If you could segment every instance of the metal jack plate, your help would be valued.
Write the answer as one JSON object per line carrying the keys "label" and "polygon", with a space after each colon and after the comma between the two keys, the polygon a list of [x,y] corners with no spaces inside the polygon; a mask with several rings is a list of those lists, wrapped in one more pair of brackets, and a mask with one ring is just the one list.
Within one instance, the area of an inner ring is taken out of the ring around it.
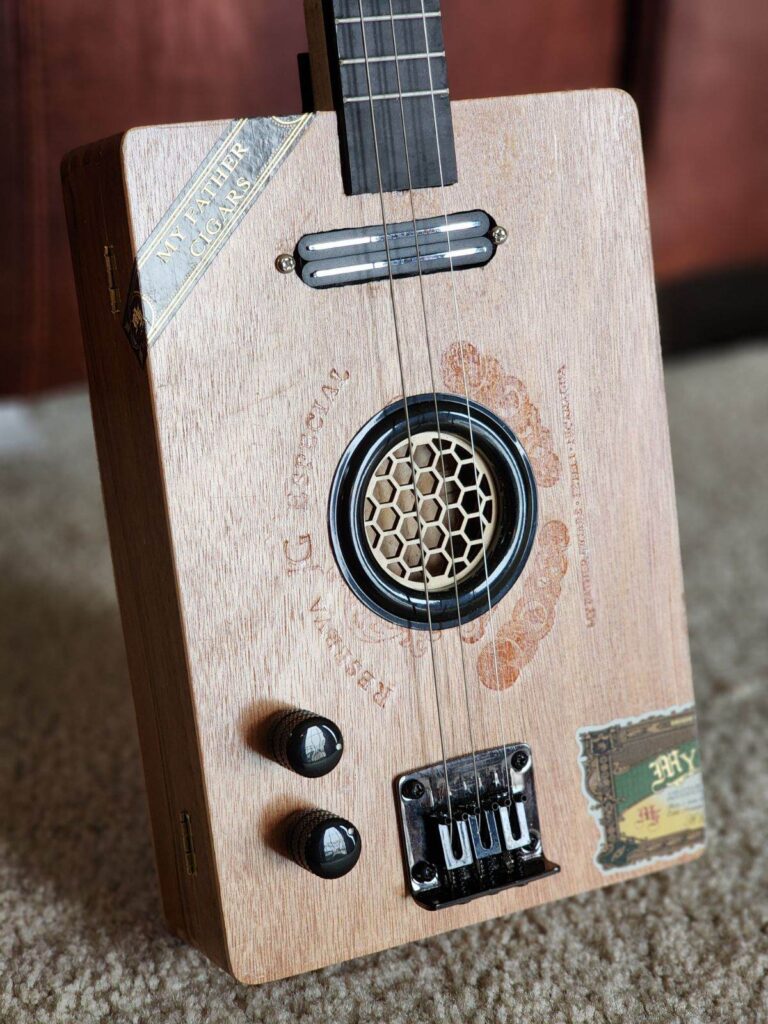
{"label": "metal jack plate", "polygon": [[560,867],[546,859],[543,853],[530,746],[516,743],[439,763],[399,777],[396,781],[406,871],[412,896],[423,907],[434,911],[559,873]]}

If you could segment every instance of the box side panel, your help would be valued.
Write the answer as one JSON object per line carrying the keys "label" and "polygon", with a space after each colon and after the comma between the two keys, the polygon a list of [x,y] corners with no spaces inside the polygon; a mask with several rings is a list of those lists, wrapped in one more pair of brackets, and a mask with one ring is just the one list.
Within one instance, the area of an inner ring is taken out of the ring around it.
{"label": "box side panel", "polygon": [[178,604],[176,578],[148,377],[130,347],[122,327],[123,309],[134,257],[134,247],[127,218],[120,158],[121,139],[117,137],[70,153],[61,169],[89,381],[92,412],[111,547],[142,752],[158,872],[166,918],[173,931],[193,943],[224,968],[228,963],[205,797],[201,779],[198,741],[190,697],[187,657]]}

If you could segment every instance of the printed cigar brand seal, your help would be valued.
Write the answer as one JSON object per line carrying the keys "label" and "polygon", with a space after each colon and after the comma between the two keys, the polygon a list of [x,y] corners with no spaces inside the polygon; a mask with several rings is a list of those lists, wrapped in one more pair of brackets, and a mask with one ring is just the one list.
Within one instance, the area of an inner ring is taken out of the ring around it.
{"label": "printed cigar brand seal", "polygon": [[689,706],[657,712],[641,718],[616,721],[602,726],[582,729],[578,732],[585,794],[590,801],[590,810],[600,827],[601,839],[594,859],[601,871],[629,870],[640,864],[673,857],[704,845],[705,825],[704,794],[694,708]]}
{"label": "printed cigar brand seal", "polygon": [[222,250],[312,119],[312,113],[293,117],[239,119],[230,123],[137,253],[123,316],[123,327],[130,343],[143,366],[146,361],[148,350],[161,335],[185,300]]}

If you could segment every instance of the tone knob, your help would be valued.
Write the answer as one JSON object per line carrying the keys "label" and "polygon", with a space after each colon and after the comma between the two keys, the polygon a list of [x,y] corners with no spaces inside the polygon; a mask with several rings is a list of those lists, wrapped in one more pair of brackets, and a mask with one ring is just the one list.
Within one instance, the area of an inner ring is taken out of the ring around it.
{"label": "tone knob", "polygon": [[289,835],[289,847],[292,857],[298,864],[319,877],[327,879],[339,878],[351,871],[359,859],[362,846],[359,832],[351,822],[324,810],[312,810],[298,814],[292,822]]}
{"label": "tone knob", "polygon": [[305,777],[314,778],[326,775],[338,765],[343,753],[343,738],[339,727],[329,719],[304,710],[294,709],[280,716],[275,723],[272,734],[272,745],[275,761]]}

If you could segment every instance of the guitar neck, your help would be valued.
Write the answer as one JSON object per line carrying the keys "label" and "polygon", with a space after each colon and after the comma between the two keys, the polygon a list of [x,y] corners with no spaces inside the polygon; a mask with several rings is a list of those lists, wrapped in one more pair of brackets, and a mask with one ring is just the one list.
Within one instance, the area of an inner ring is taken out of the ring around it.
{"label": "guitar neck", "polygon": [[456,162],[440,4],[440,0],[308,0],[307,13],[317,107],[331,103],[338,113],[342,168],[346,192],[351,195],[451,185],[457,181]]}

